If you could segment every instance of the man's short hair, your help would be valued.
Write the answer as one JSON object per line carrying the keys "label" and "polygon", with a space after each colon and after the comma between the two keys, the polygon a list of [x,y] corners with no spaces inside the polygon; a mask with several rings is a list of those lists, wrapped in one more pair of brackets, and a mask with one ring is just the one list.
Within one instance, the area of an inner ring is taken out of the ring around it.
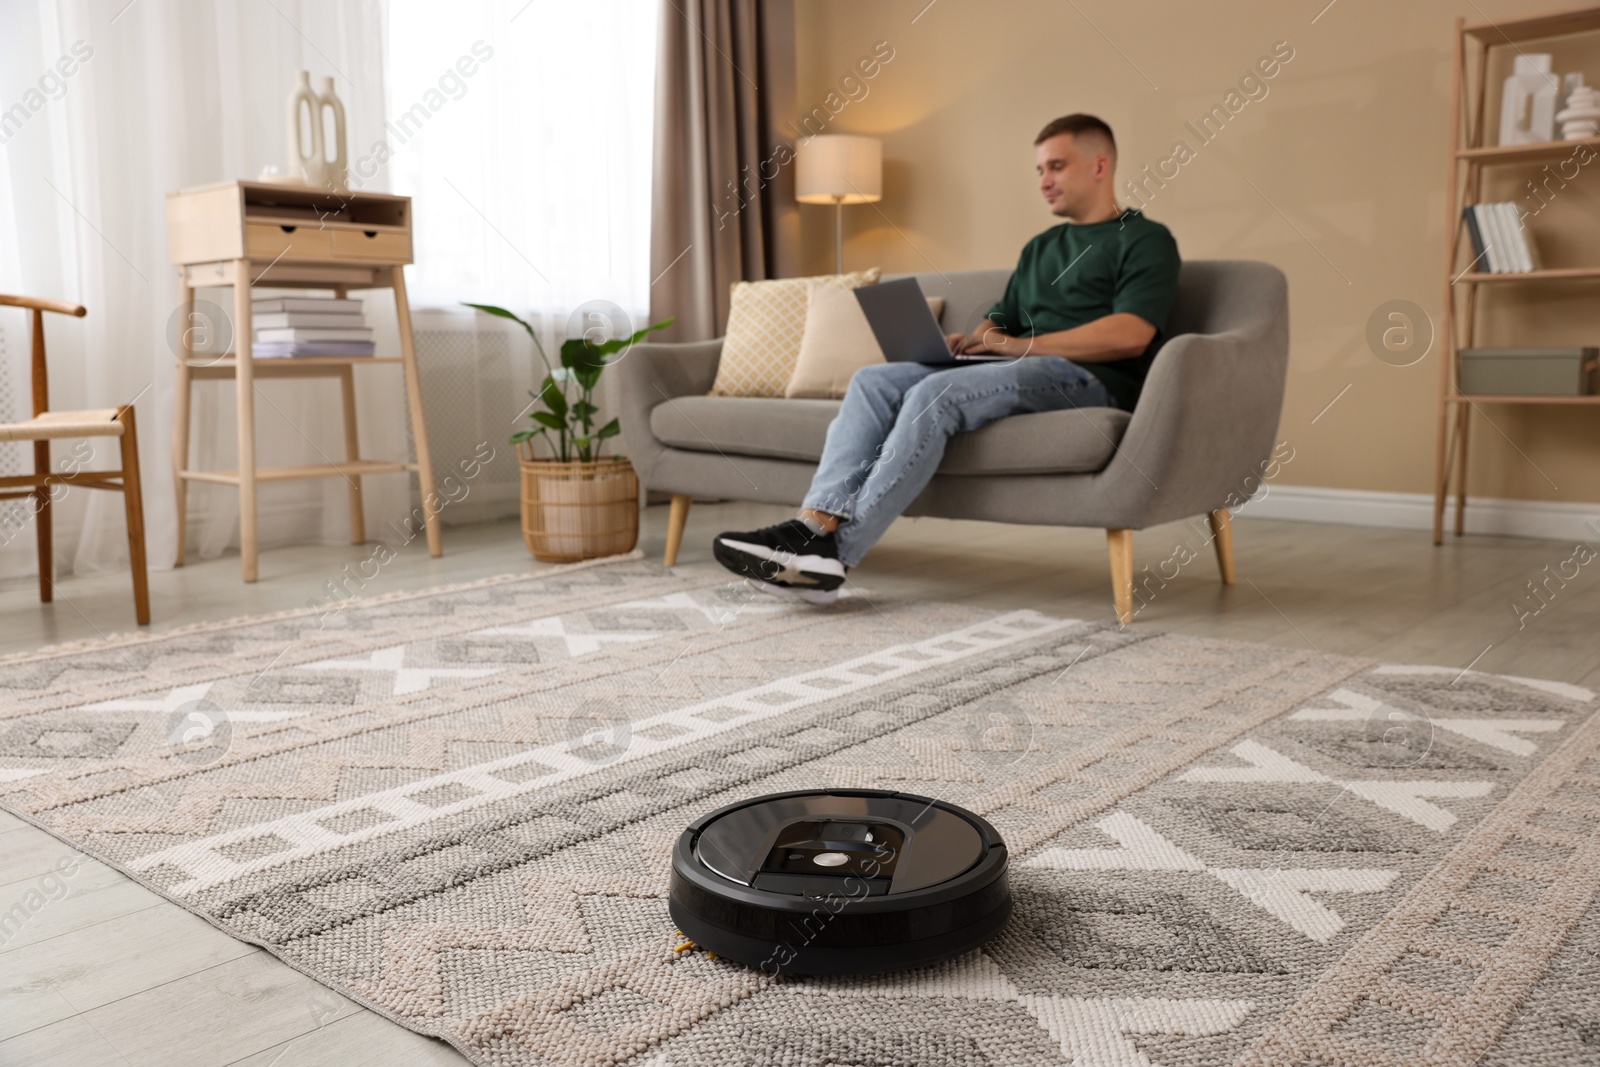
{"label": "man's short hair", "polygon": [[1090,136],[1103,138],[1111,156],[1116,157],[1116,144],[1113,132],[1107,123],[1095,116],[1081,113],[1074,113],[1056,119],[1047,124],[1036,138],[1034,145],[1036,146],[1053,137],[1063,134],[1071,134],[1077,137]]}

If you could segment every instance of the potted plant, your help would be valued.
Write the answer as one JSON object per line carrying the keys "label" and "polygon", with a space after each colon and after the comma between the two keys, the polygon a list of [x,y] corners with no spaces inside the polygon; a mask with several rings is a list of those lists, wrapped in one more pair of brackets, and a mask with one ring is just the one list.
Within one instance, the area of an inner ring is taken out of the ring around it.
{"label": "potted plant", "polygon": [[[529,391],[535,402],[529,414],[532,425],[511,435],[521,465],[521,510],[524,541],[534,558],[548,562],[569,562],[629,552],[637,542],[639,483],[626,456],[603,456],[604,442],[621,431],[616,417],[596,429],[594,391],[610,358],[642,340],[649,332],[670,326],[674,319],[651,325],[628,336],[596,343],[585,336],[564,340],[559,353],[560,367],[552,366],[532,325],[508,310],[490,305],[466,303],[469,307],[516,322],[528,333],[547,372],[537,391]],[[543,439],[549,456],[539,458],[533,445]]]}

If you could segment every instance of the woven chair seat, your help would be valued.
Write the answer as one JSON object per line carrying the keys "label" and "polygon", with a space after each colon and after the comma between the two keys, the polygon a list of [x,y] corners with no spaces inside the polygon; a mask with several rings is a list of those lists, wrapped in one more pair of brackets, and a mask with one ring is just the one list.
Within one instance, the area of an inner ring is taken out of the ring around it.
{"label": "woven chair seat", "polygon": [[124,424],[116,418],[117,408],[91,410],[46,412],[26,422],[0,425],[0,441],[30,441],[101,436],[123,436]]}

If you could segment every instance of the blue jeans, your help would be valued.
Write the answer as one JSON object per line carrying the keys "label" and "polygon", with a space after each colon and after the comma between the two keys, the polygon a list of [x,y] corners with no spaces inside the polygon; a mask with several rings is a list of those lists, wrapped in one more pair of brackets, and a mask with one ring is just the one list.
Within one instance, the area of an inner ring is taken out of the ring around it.
{"label": "blue jeans", "polygon": [[1011,361],[941,369],[911,362],[867,366],[854,374],[838,415],[829,426],[822,459],[802,506],[837,516],[841,521],[835,537],[840,560],[852,568],[933,478],[951,434],[973,431],[1008,415],[1081,407],[1112,406],[1110,396],[1100,381],[1084,368],[1058,356],[1030,356]]}

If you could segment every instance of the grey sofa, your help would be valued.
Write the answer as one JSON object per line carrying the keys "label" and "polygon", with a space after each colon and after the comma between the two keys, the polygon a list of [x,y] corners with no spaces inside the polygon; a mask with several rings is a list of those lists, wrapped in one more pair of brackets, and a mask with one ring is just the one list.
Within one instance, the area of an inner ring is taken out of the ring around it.
{"label": "grey sofa", "polygon": [[[1234,580],[1228,508],[1249,497],[1274,448],[1288,357],[1287,282],[1281,270],[1262,262],[1212,260],[1183,263],[1177,300],[1136,410],[1084,409],[1017,415],[952,439],[935,478],[905,514],[1107,529],[1115,609],[1125,623],[1133,618],[1132,531],[1204,513],[1209,514],[1223,582]],[[636,345],[615,368],[622,435],[644,486],[672,494],[665,563],[675,562],[691,497],[726,498],[796,505],[809,484],[838,400],[709,397],[722,341]],[[927,295],[945,297],[942,321],[951,333],[973,323],[1003,293],[1009,270],[914,274]]]}

